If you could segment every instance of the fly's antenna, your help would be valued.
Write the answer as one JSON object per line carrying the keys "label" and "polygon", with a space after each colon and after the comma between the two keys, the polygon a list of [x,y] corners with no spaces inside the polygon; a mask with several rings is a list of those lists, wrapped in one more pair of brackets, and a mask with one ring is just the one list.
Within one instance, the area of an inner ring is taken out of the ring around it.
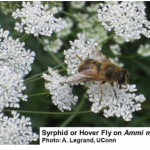
{"label": "fly's antenna", "polygon": [[76,53],[76,55],[79,59],[82,63],[83,61]]}

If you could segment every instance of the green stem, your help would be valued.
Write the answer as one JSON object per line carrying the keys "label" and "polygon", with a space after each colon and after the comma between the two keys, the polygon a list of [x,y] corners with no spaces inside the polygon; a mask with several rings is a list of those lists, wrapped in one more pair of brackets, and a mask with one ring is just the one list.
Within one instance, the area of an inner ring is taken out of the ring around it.
{"label": "green stem", "polygon": [[[91,110],[84,111],[78,112],[46,112],[32,111],[28,111],[20,110],[16,110],[17,112],[22,113],[36,114],[41,114],[54,115],[70,115],[75,114],[76,115],[88,113],[91,113]],[[14,110],[7,110],[3,109],[4,112],[10,112]]]}
{"label": "green stem", "polygon": [[[82,107],[85,101],[86,97],[86,92],[83,96],[83,97],[79,105],[74,113],[61,124],[60,127],[64,127],[72,121],[79,112],[78,112]],[[84,113],[88,113],[92,111],[90,110],[88,111],[83,111]],[[81,114],[81,113],[80,112],[80,114]]]}
{"label": "green stem", "polygon": [[72,15],[67,12],[63,11],[59,11],[62,13],[71,17],[76,18],[76,16]]}
{"label": "green stem", "polygon": [[21,42],[24,42],[29,35],[30,34],[26,34],[26,32],[20,39]]}
{"label": "green stem", "polygon": [[20,39],[21,42],[22,40],[26,35],[26,33],[24,34],[23,35]]}
{"label": "green stem", "polygon": [[[62,64],[62,63],[57,59],[53,53],[49,51],[50,54],[55,60],[59,65]],[[63,64],[62,67],[62,68],[66,69],[66,68]]]}
{"label": "green stem", "polygon": [[[48,72],[48,70],[47,70],[43,72],[31,77],[24,80],[25,82],[34,78],[40,76],[44,73]],[[66,63],[63,63],[54,67],[52,68],[55,69],[56,69],[65,64]]]}
{"label": "green stem", "polygon": [[[50,55],[54,58],[56,62],[60,65],[62,64],[55,56],[52,52],[49,51]],[[45,45],[42,40],[38,37],[37,38],[38,40],[44,47]],[[65,70],[66,67],[63,65],[62,66]]]}
{"label": "green stem", "polygon": [[99,46],[102,44],[103,44],[113,37],[115,34],[114,32],[113,34],[112,34],[107,38],[101,42],[100,41]]}
{"label": "green stem", "polygon": [[40,93],[29,95],[27,96],[30,97],[38,96],[50,94],[50,92],[42,92],[44,93]]}
{"label": "green stem", "polygon": [[[42,79],[44,78],[40,77],[38,78],[37,78],[30,80],[24,82],[25,84],[35,81]],[[66,71],[67,69],[66,68],[64,69],[59,70],[59,72]]]}
{"label": "green stem", "polygon": [[34,81],[36,81],[42,79],[42,77],[41,77],[28,81],[23,82],[26,84]]}

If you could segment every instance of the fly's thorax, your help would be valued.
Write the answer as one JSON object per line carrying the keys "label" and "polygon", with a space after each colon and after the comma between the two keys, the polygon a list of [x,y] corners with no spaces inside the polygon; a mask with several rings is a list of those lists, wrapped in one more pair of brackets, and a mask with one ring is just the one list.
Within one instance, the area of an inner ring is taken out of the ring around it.
{"label": "fly's thorax", "polygon": [[107,63],[103,63],[102,67],[101,65],[101,70],[104,71],[107,79],[107,82],[111,82],[109,83],[113,82],[117,82],[119,75],[122,69],[119,67],[113,64]]}

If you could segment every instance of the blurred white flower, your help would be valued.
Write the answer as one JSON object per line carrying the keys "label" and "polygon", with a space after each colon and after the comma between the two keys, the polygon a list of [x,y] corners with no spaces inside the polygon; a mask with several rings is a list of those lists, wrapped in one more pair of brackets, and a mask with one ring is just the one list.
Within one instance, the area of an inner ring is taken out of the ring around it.
{"label": "blurred white flower", "polygon": [[55,18],[54,15],[57,11],[57,8],[55,7],[48,11],[49,7],[48,5],[43,6],[40,1],[33,1],[33,3],[27,2],[23,2],[22,4],[23,8],[21,10],[19,9],[16,10],[16,12],[13,12],[12,15],[15,19],[19,17],[20,19],[21,17],[21,23],[17,22],[16,21],[15,30],[16,30],[23,33],[24,29],[27,34],[32,34],[35,36],[43,35],[48,36],[52,36],[50,35],[54,32],[58,32],[63,29],[66,25],[66,22],[60,18]]}
{"label": "blurred white flower", "polygon": [[57,53],[61,47],[63,43],[62,42],[60,39],[57,39],[53,41],[49,41],[48,39],[44,39],[45,47],[44,45],[44,50],[47,51],[54,52],[52,53]]}
{"label": "blurred white flower", "polygon": [[72,1],[71,3],[71,7],[79,9],[84,7],[85,5],[85,1]]}
{"label": "blurred white flower", "polygon": [[9,67],[10,70],[14,71],[19,74],[28,74],[31,69],[31,64],[33,63],[35,54],[34,52],[30,52],[29,48],[27,51],[26,51],[25,47],[24,49],[25,43],[23,42],[24,43],[19,42],[19,39],[13,40],[12,37],[8,37],[9,31],[3,31],[3,29],[0,29],[0,40],[1,38],[0,47],[0,67],[6,66]]}
{"label": "blurred white flower", "polygon": [[45,84],[45,88],[49,90],[51,95],[52,95],[51,99],[55,106],[56,104],[60,110],[63,111],[65,110],[63,109],[65,109],[70,111],[71,109],[71,105],[73,104],[75,105],[78,99],[78,97],[77,96],[73,96],[72,92],[72,88],[68,85],[70,84],[61,84],[61,82],[65,82],[66,81],[66,77],[61,77],[63,76],[59,75],[57,70],[52,70],[52,68],[48,68],[48,73],[50,74],[43,74],[43,76],[42,76],[47,82]]}
{"label": "blurred white flower", "polygon": [[150,44],[146,44],[144,45],[140,45],[139,49],[138,49],[137,53],[144,57],[146,57],[150,56]]}
{"label": "blurred white flower", "polygon": [[75,13],[73,14],[74,16],[74,18],[75,16],[77,20],[80,21],[85,21],[86,19],[86,22],[89,15],[88,14],[84,14],[80,12]]}
{"label": "blurred white flower", "polygon": [[114,55],[121,55],[120,49],[121,50],[118,44],[114,44],[116,45],[110,45],[110,49]]}
{"label": "blurred white flower", "polygon": [[120,67],[123,67],[125,65],[123,63],[119,62],[119,61],[118,57],[113,57],[115,58],[109,58],[110,61],[114,64]]}
{"label": "blurred white flower", "polygon": [[66,20],[67,25],[64,29],[59,32],[57,32],[56,36],[60,38],[62,38],[66,36],[71,33],[71,29],[73,25],[73,24],[72,20],[68,17],[64,18],[65,22]]}
{"label": "blurred white flower", "polygon": [[15,111],[13,111],[10,113],[14,116],[11,118],[6,117],[8,116],[3,116],[3,114],[0,114],[0,145],[22,145],[29,144],[29,142],[36,141],[40,137],[37,134],[32,132],[32,127],[29,125],[31,125],[30,118],[25,118],[25,116],[21,116],[21,118],[19,118],[20,114],[19,114]]}
{"label": "blurred white flower", "polygon": [[91,13],[95,13],[99,7],[99,4],[94,4],[92,3],[91,5],[86,7],[87,11]]}
{"label": "blurred white flower", "polygon": [[80,21],[78,25],[81,30],[82,28],[82,32],[78,34],[85,34],[86,36],[86,40],[93,38],[94,38],[97,43],[99,43],[106,39],[108,36],[107,37],[107,32],[103,26],[96,22],[98,22],[98,19],[96,15],[94,14],[91,16],[87,16],[89,17],[85,20],[87,21]]}
{"label": "blurred white flower", "polygon": [[100,7],[102,7],[97,11],[98,13],[98,18],[99,20],[105,28],[105,29],[109,31],[113,29],[115,29],[114,30],[116,34],[117,35],[123,38],[127,41],[128,41],[131,39],[140,39],[142,34],[149,38],[150,38],[150,22],[146,20],[148,19],[146,17],[145,8],[146,8],[144,4],[140,3],[135,4],[134,2],[128,2],[124,1],[120,3],[116,2],[113,4],[106,4],[100,3]]}
{"label": "blurred white flower", "polygon": [[19,103],[20,99],[24,101],[27,101],[27,95],[23,95],[22,92],[27,88],[23,85],[23,81],[22,76],[21,74],[18,74],[10,70],[7,66],[4,66],[0,68],[0,111],[5,107],[11,107],[18,108],[20,107]]}
{"label": "blurred white flower", "polygon": [[107,31],[105,29],[102,25],[100,25],[97,15],[95,12],[96,12],[99,6],[99,4],[91,4],[91,5],[86,7],[86,8],[89,13],[90,14],[85,13],[77,12],[79,13],[74,13],[75,18],[78,22],[78,26],[81,30],[82,31],[77,34],[85,34],[86,36],[86,40],[93,38],[94,38],[97,43],[99,43],[104,40],[108,37],[107,35]]}
{"label": "blurred white flower", "polygon": [[122,37],[118,36],[114,35],[116,36],[113,36],[114,39],[116,43],[121,44],[125,43],[125,41]]}
{"label": "blurred white flower", "polygon": [[[141,103],[145,101],[145,99],[144,95],[136,95],[134,92],[137,90],[135,85],[133,85],[121,86],[124,88],[120,89],[114,83],[114,88],[116,92],[118,99],[116,99],[116,96],[110,84],[106,83],[102,85],[102,92],[103,90],[102,96],[102,100],[100,104],[100,100],[101,98],[100,85],[100,81],[96,81],[98,82],[87,82],[85,85],[89,88],[87,92],[89,96],[89,101],[93,102],[91,109],[93,112],[98,113],[101,111],[104,111],[104,116],[107,117],[115,116],[119,117],[122,116],[126,121],[130,121],[132,117],[132,112],[136,111],[141,109]],[[94,59],[100,62],[102,61],[101,55],[98,55],[95,50],[97,48],[97,44],[94,39],[90,39],[90,40],[86,42],[85,39],[85,35],[78,35],[79,39],[74,41],[74,42],[70,41],[71,49],[66,50],[64,51],[65,57],[65,62],[68,66],[67,68],[68,74],[73,74],[65,80],[68,82],[72,80],[71,85],[76,85],[81,83],[75,80],[85,77],[85,75],[78,73],[78,69],[81,63],[81,61],[77,58],[76,53],[82,60],[86,60],[88,58]],[[121,63],[120,65],[117,57],[114,59],[109,59],[114,63],[112,60],[116,59],[117,63],[121,66]],[[116,49],[120,50],[118,46],[114,46],[111,48]],[[119,54],[118,51],[117,54]]]}
{"label": "blurred white flower", "polygon": [[110,84],[106,83],[102,85],[102,91],[103,91],[101,103],[99,103],[101,95],[100,88],[100,82],[97,82],[93,83],[87,83],[87,85],[89,88],[90,89],[86,92],[89,94],[89,99],[92,103],[93,102],[91,110],[96,113],[99,113],[100,111],[104,111],[104,115],[106,118],[115,116],[119,117],[122,116],[125,121],[130,121],[132,117],[132,112],[136,111],[141,110],[141,103],[145,101],[145,99],[144,95],[137,95],[133,92],[137,90],[135,85],[129,85],[125,86],[121,89],[117,88],[115,83],[115,85],[114,88],[116,92],[118,99],[116,99],[116,97],[112,88]]}

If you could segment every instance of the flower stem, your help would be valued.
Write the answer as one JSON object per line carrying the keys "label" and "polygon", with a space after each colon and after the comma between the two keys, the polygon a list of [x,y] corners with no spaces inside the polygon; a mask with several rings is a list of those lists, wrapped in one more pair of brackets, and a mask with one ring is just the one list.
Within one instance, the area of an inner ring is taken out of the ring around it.
{"label": "flower stem", "polygon": [[[48,72],[48,70],[47,70],[43,72],[31,77],[24,80],[25,82],[30,80],[36,77],[38,77],[42,75],[44,73]],[[52,68],[55,69],[56,69],[65,64],[66,63],[63,63],[54,67]]]}
{"label": "flower stem", "polygon": [[76,16],[70,14],[70,13],[63,11],[59,11],[62,13],[71,17],[76,18]]}
{"label": "flower stem", "polygon": [[[83,97],[78,107],[72,115],[63,122],[60,126],[60,127],[64,127],[68,125],[66,124],[69,124],[75,117],[79,112],[78,112],[82,107],[85,101],[86,97],[86,92],[83,96]],[[83,111],[82,114],[83,112],[87,113],[91,112],[91,110],[87,111]]]}
{"label": "flower stem", "polygon": [[[38,78],[37,78],[30,80],[24,81],[25,84],[35,81],[42,79],[44,78],[40,77]],[[59,72],[66,71],[67,69],[66,68],[64,69],[59,70]],[[47,72],[46,70],[45,72]]]}
{"label": "flower stem", "polygon": [[[59,65],[62,64],[55,56],[52,52],[49,51],[50,54],[55,60]],[[38,37],[37,38],[42,45],[45,46],[45,45],[42,40]],[[63,65],[61,66],[65,69],[67,68]]]}
{"label": "flower stem", "polygon": [[29,35],[30,34],[26,34],[26,32],[20,39],[21,42],[24,42]]}
{"label": "flower stem", "polygon": [[[91,113],[91,110],[84,111],[78,112],[44,112],[34,111],[30,111],[18,110],[16,109],[17,112],[22,113],[36,114],[41,114],[54,115],[72,115],[72,114],[76,115],[88,113]],[[14,110],[7,110],[3,109],[4,112],[10,112]]]}
{"label": "flower stem", "polygon": [[114,32],[113,34],[112,34],[107,38],[101,42],[100,41],[99,45],[103,44],[113,37],[115,34]]}
{"label": "flower stem", "polygon": [[22,40],[26,35],[26,33],[24,34],[23,35],[20,39],[21,42]]}
{"label": "flower stem", "polygon": [[29,95],[27,96],[29,97],[40,96],[50,94],[50,92],[42,92],[44,93],[40,93]]}
{"label": "flower stem", "polygon": [[36,81],[42,79],[42,77],[41,77],[28,81],[23,82],[26,84],[34,81]]}

